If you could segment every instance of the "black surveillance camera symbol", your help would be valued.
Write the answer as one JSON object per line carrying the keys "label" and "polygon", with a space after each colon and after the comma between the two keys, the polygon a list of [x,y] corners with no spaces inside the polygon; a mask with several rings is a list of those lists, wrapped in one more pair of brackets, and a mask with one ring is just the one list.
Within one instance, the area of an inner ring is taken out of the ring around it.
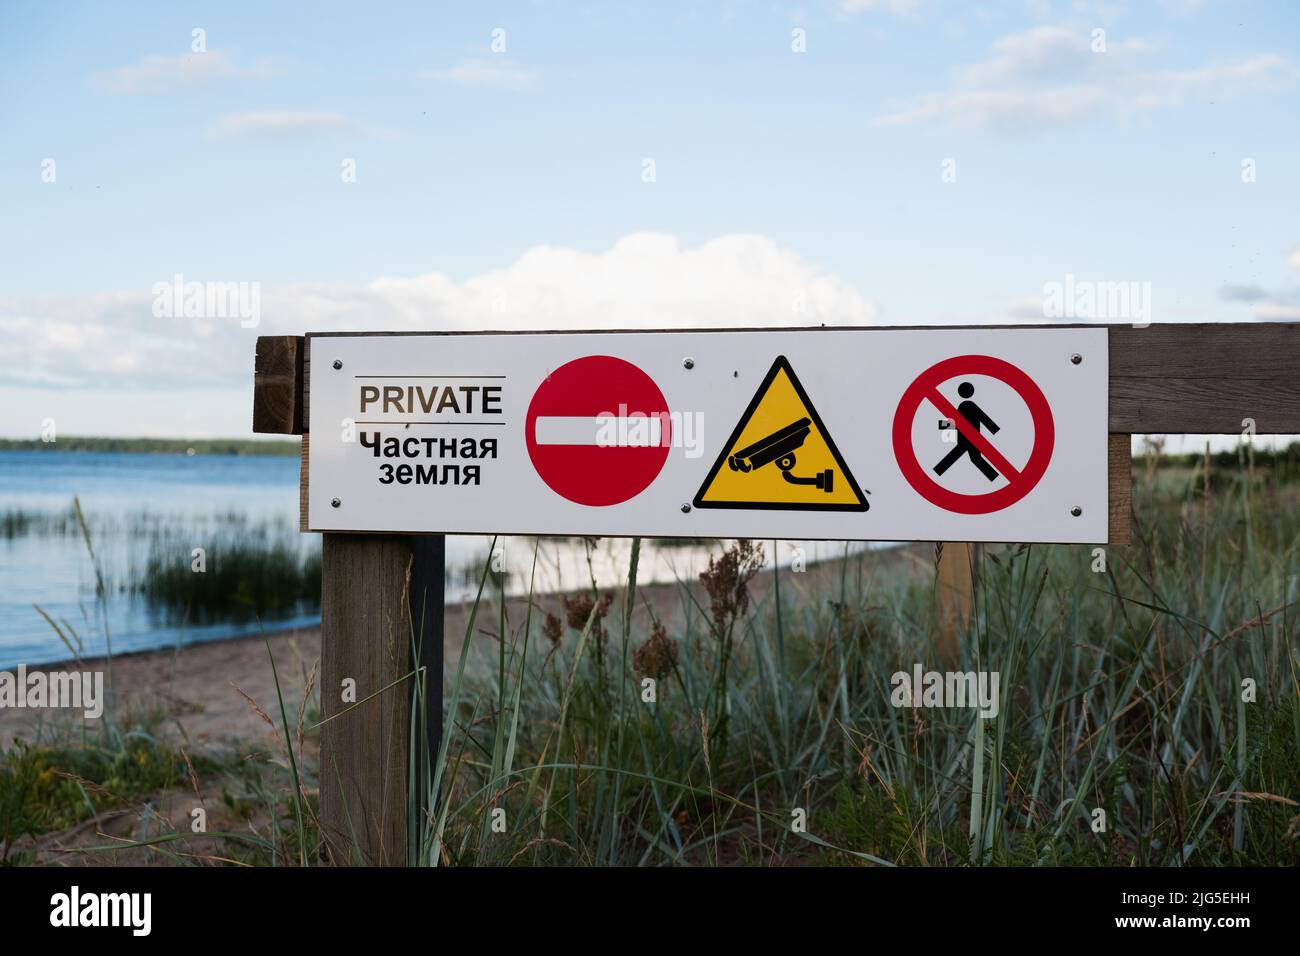
{"label": "black surveillance camera symbol", "polygon": [[811,419],[804,417],[784,427],[730,456],[728,460],[729,467],[734,471],[748,473],[774,461],[785,480],[792,484],[814,486],[828,493],[832,492],[834,471],[829,468],[811,477],[801,477],[790,474],[796,463],[795,450],[801,447],[811,431]]}

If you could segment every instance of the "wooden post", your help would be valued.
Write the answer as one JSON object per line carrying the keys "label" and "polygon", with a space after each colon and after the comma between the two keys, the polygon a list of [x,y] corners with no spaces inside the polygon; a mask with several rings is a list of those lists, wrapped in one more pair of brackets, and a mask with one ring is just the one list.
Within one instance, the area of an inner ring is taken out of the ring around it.
{"label": "wooden post", "polygon": [[[322,537],[322,578],[320,818],[323,860],[339,865],[404,865],[411,857],[411,826],[419,824],[423,803],[408,804],[408,786],[422,799],[428,794],[442,730],[443,629],[445,540],[441,535],[401,536],[330,533]],[[310,362],[301,336],[258,338],[255,365],[254,432],[302,435],[301,509],[305,512],[309,434],[305,410]],[[423,680],[424,731],[419,740],[421,759],[411,768],[410,729],[417,679]]]}
{"label": "wooden post", "polygon": [[[322,616],[320,819],[326,860],[339,865],[404,865],[412,858],[411,838],[418,834],[440,742],[442,725],[443,627],[445,540],[441,535],[420,536],[325,534],[323,543]],[[412,704],[419,689],[424,720],[417,742],[417,765],[410,767]],[[348,680],[355,693],[343,696]]]}
{"label": "wooden post", "polygon": [[339,865],[404,865],[407,860],[407,772],[412,684],[410,609],[407,581],[412,556],[409,538],[403,536],[339,534],[323,535],[321,655],[320,821],[326,861]]}
{"label": "wooden post", "polygon": [[1112,546],[1130,544],[1132,524],[1132,436],[1128,434],[1111,434],[1109,438],[1108,457],[1108,489],[1109,523],[1108,544]]}
{"label": "wooden post", "polygon": [[936,543],[936,571],[934,591],[934,644],[940,663],[954,664],[960,659],[960,639],[967,629],[974,604],[978,576],[979,546],[971,543],[957,542]]}
{"label": "wooden post", "polygon": [[[982,545],[962,542],[936,543],[936,559],[934,597],[934,643],[940,661],[951,664],[960,659],[960,637],[968,628],[977,593],[982,559]],[[1108,445],[1108,463],[1109,545],[1129,544],[1131,531],[1131,436],[1124,434],[1111,434]]]}
{"label": "wooden post", "polygon": [[257,339],[255,356],[253,418],[253,433],[303,435],[305,425],[303,402],[304,398],[304,358],[305,340],[298,336],[262,336]]}
{"label": "wooden post", "polygon": [[[417,741],[417,752],[428,757],[414,768],[419,802],[412,808],[421,813],[433,810],[430,792],[443,730],[442,718],[444,658],[445,535],[419,535],[410,537],[412,559],[409,589],[411,610],[412,660],[424,701],[423,738]],[[412,823],[418,836],[424,822],[413,816]]]}

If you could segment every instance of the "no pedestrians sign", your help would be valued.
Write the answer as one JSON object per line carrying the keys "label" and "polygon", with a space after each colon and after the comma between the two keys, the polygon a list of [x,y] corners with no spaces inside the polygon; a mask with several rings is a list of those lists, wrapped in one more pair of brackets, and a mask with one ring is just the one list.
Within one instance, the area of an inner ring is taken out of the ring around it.
{"label": "no pedestrians sign", "polygon": [[[1046,474],[1056,448],[1055,422],[1050,403],[1033,378],[1013,363],[988,355],[962,355],[946,359],[925,370],[904,392],[893,420],[893,449],[901,471],[917,493],[940,508],[959,514],[991,514],[1005,509],[1026,497]],[[918,416],[924,418],[927,408],[941,416],[938,425],[952,445],[936,463],[928,465],[933,452],[924,428],[914,428]],[[971,493],[960,489],[963,484],[961,465],[968,462],[989,484]],[[1019,428],[1005,432],[984,405],[997,410],[1005,422],[1015,417]],[[1015,463],[998,449],[1001,442],[1029,449],[1026,457],[1012,452]],[[981,404],[975,400],[976,382],[981,382]],[[1016,416],[1022,404],[1028,413],[1028,425],[1023,414]]]}

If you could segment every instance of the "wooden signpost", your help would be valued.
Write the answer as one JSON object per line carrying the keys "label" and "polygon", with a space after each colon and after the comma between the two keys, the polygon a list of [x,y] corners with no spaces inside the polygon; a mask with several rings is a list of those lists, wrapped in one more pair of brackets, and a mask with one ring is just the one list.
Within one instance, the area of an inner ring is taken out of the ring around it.
{"label": "wooden signpost", "polygon": [[[398,865],[408,861],[407,783],[441,739],[443,533],[564,534],[862,540],[936,540],[935,653],[956,659],[978,580],[978,542],[1047,541],[1118,545],[1129,540],[1132,433],[1277,434],[1300,433],[1300,325],[1251,323],[1227,325],[741,330],[654,332],[335,334],[258,338],[252,430],[302,436],[301,529],[323,532],[320,813],[326,855],[332,863]],[[410,724],[414,695],[428,695],[428,721],[412,754]],[[339,693],[345,681],[355,682],[355,704]]]}

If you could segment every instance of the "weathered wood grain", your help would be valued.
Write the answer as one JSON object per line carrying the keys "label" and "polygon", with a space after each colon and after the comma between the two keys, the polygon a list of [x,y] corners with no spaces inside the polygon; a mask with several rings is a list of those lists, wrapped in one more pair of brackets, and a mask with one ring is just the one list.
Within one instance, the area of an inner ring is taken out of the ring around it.
{"label": "weathered wood grain", "polygon": [[974,602],[980,552],[979,545],[963,542],[936,543],[936,567],[934,591],[934,627],[932,643],[941,663],[954,664],[960,660],[961,638],[967,631]]}
{"label": "weathered wood grain", "polygon": [[1179,324],[1157,324],[1146,328],[1111,327],[1109,337],[1110,408],[1109,427],[1113,433],[1166,433],[1233,434],[1243,432],[1245,419],[1253,419],[1257,434],[1286,434],[1300,432],[1300,323]]}
{"label": "weathered wood grain", "polygon": [[[406,780],[412,675],[408,581],[412,553],[409,538],[392,535],[323,535],[322,610],[320,820],[326,860],[335,865],[405,865],[407,861]],[[355,680],[355,705],[341,700],[342,686],[345,679]]]}
{"label": "weathered wood grain", "polygon": [[311,366],[311,336],[307,335],[304,340],[302,375],[302,395],[303,417],[302,426],[304,434],[310,430],[310,388]]}
{"label": "weathered wood grain", "polygon": [[[415,784],[421,799],[421,811],[436,812],[431,797],[437,758],[443,731],[444,623],[445,589],[445,537],[441,535],[411,536],[409,543],[412,557],[409,586],[411,612],[412,662],[420,681],[419,691],[424,703],[422,733],[415,741],[414,752],[420,756],[414,768]],[[412,719],[419,720],[418,710]]]}
{"label": "weathered wood grain", "polygon": [[1128,544],[1131,539],[1132,466],[1131,435],[1112,434],[1109,441],[1108,454],[1108,543],[1114,545]]}
{"label": "weathered wood grain", "polygon": [[309,475],[310,433],[304,432],[301,437],[300,452],[299,524],[299,532],[309,532],[308,510],[309,496]]}
{"label": "weathered wood grain", "polygon": [[254,377],[253,432],[268,434],[301,434],[305,423],[303,402],[306,391],[302,374],[304,349],[304,336],[258,336],[256,343]]}

